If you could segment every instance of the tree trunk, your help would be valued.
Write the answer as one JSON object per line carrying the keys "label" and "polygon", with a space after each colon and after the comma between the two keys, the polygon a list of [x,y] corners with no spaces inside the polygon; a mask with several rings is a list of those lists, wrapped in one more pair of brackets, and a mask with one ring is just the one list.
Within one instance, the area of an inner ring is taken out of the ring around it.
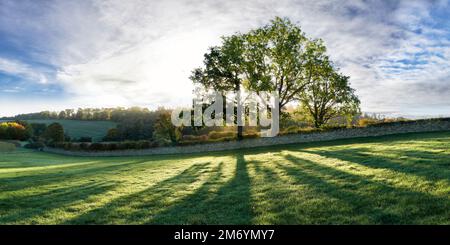
{"label": "tree trunk", "polygon": [[[237,128],[237,140],[242,140],[243,138],[243,126],[238,125]],[[235,88],[235,92],[237,95],[240,91],[240,83],[236,83]],[[237,118],[238,114],[237,116],[237,106],[236,108],[236,123],[238,122]],[[236,102],[239,103],[239,101]],[[238,105],[237,103],[236,107],[237,105]]]}

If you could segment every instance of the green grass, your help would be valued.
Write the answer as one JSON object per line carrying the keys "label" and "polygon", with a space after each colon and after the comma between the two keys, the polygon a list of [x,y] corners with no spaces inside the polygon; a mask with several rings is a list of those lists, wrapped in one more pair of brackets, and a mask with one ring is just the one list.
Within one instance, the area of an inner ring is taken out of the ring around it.
{"label": "green grass", "polygon": [[103,137],[107,134],[108,129],[116,127],[116,123],[109,121],[94,121],[72,120],[27,120],[28,122],[33,123],[43,123],[50,124],[54,122],[60,123],[63,127],[65,132],[72,138],[88,137],[92,137],[94,141],[101,141]]}
{"label": "green grass", "polygon": [[178,156],[87,158],[62,156],[24,150],[0,154],[0,224],[243,224],[450,224],[450,132],[440,132],[345,140],[311,144],[303,144],[227,152]]}
{"label": "green grass", "polygon": [[0,140],[0,152],[5,152],[14,151],[16,147],[15,146],[14,144],[6,142],[1,142]]}

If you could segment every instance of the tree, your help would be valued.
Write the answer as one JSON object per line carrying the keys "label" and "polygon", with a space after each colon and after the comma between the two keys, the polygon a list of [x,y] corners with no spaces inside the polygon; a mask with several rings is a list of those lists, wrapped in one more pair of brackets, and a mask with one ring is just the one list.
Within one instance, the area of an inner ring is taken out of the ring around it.
{"label": "tree", "polygon": [[48,126],[43,135],[45,139],[49,142],[54,143],[59,142],[63,142],[64,140],[64,130],[62,125],[58,123],[53,123]]}
{"label": "tree", "polygon": [[154,138],[161,143],[166,144],[168,143],[175,144],[181,140],[182,136],[182,127],[178,127],[172,124],[171,119],[171,115],[170,111],[164,110],[160,110],[157,121],[156,122],[154,126]]}
{"label": "tree", "polygon": [[32,134],[32,130],[30,126],[26,123],[24,122],[17,121],[15,122],[4,122],[0,123],[0,139],[17,140],[24,140],[28,139],[31,135]]}
{"label": "tree", "polygon": [[58,115],[58,118],[61,119],[66,119],[67,117],[66,111],[62,110],[64,111],[60,111]]}
{"label": "tree", "polygon": [[[202,85],[205,89],[214,89],[217,91],[223,92],[233,91],[236,95],[240,94],[243,77],[245,77],[245,71],[243,68],[244,36],[240,34],[236,34],[229,37],[222,37],[222,42],[221,46],[211,47],[208,52],[204,56],[204,68],[198,68],[193,71],[190,78],[194,83]],[[240,141],[243,137],[243,127],[238,124],[237,131],[237,136]]]}
{"label": "tree", "polygon": [[107,131],[107,135],[102,139],[105,141],[118,141],[120,139],[119,134],[119,132],[117,128],[112,128]]}
{"label": "tree", "polygon": [[321,56],[321,59],[316,59],[309,70],[309,75],[313,82],[308,84],[305,89],[298,96],[301,103],[301,107],[306,114],[307,118],[318,128],[326,124],[329,120],[338,116],[347,116],[349,119],[360,111],[359,106],[360,102],[358,98],[354,93],[354,89],[350,87],[349,81],[349,77],[341,74],[334,68],[329,60],[327,56]]}
{"label": "tree", "polygon": [[[325,48],[321,41],[308,39],[302,31],[300,27],[294,24],[289,19],[277,17],[267,25],[250,31],[244,34],[236,34],[229,37],[223,37],[221,46],[213,47],[205,54],[204,67],[196,69],[191,77],[193,81],[206,87],[221,91],[240,91],[241,87],[254,92],[276,92],[279,98],[278,108],[281,115],[282,109],[289,103],[298,100],[298,94],[314,81],[310,75],[311,66],[325,53]],[[240,136],[238,127],[238,138]]]}
{"label": "tree", "polygon": [[287,19],[276,17],[270,24],[251,31],[246,35],[244,58],[244,64],[247,76],[246,87],[250,90],[258,92],[262,91],[273,92],[277,92],[279,99],[279,108],[280,112],[288,103],[297,100],[296,95],[304,89],[307,84],[311,82],[305,74],[307,64],[309,59],[314,58],[309,55],[316,46],[308,44],[315,41],[307,39],[305,35],[300,28],[292,23]]}

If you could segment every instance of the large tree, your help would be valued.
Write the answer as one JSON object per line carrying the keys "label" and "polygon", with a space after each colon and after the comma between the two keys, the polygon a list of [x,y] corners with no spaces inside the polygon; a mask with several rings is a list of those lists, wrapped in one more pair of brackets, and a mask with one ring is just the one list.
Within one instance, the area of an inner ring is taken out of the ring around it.
{"label": "large tree", "polygon": [[309,54],[314,52],[315,45],[308,45],[313,41],[308,39],[298,26],[288,20],[277,17],[269,24],[260,28],[250,31],[246,36],[244,59],[244,64],[247,76],[245,84],[247,89],[258,92],[260,91],[277,92],[279,99],[279,108],[280,112],[288,103],[296,100],[296,95],[303,90],[306,85],[311,82],[305,74],[305,67],[311,57]]}
{"label": "large tree", "polygon": [[[239,92],[242,87],[253,92],[276,92],[279,98],[279,113],[289,102],[300,101],[308,108],[307,112],[314,115],[315,124],[321,125],[338,113],[350,113],[352,106],[358,106],[359,102],[348,85],[348,78],[338,74],[326,55],[326,48],[321,40],[310,39],[302,32],[301,28],[285,18],[277,17],[267,25],[250,31],[244,34],[236,34],[229,37],[224,37],[221,45],[210,48],[208,53],[204,54],[204,68],[194,69],[191,79],[206,88],[211,88],[221,91],[230,91]],[[312,98],[322,97],[323,103]],[[242,128],[238,127],[238,137],[242,132]]]}
{"label": "large tree", "polygon": [[[211,47],[208,52],[204,56],[204,67],[195,69],[190,77],[193,82],[202,86],[207,89],[213,89],[224,93],[230,91],[240,94],[242,82],[245,76],[245,71],[243,68],[244,36],[240,34],[236,34],[229,37],[222,37],[222,44],[219,46]],[[237,130],[238,130],[237,135],[239,140],[243,138],[243,127],[238,125]]]}

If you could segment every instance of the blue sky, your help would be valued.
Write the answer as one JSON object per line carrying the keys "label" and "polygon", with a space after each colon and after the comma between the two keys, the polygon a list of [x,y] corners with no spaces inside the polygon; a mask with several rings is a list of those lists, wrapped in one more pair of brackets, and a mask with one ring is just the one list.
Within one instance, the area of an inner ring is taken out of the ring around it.
{"label": "blue sky", "polygon": [[17,1],[1,0],[0,5],[0,116],[36,111],[83,107],[140,106],[155,108],[161,105],[170,107],[188,104],[191,100],[192,85],[188,78],[191,70],[201,65],[203,54],[209,46],[218,44],[220,36],[251,29],[266,23],[275,16],[287,17],[301,26],[309,37],[323,39],[333,60],[340,68],[343,73],[351,77],[351,82],[362,102],[363,111],[382,113],[393,115],[424,116],[450,115],[450,1],[374,1],[361,0],[339,1],[220,1],[193,0],[189,1],[86,1]]}

